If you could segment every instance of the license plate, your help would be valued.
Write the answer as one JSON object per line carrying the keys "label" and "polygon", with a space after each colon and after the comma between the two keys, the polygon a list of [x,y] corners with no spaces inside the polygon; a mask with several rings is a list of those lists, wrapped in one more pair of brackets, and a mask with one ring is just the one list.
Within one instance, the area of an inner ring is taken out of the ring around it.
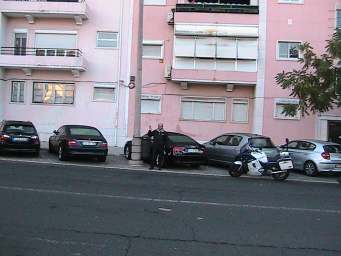
{"label": "license plate", "polygon": [[187,149],[187,152],[190,153],[201,153],[202,151],[198,149]]}
{"label": "license plate", "polygon": [[94,142],[83,142],[82,145],[87,146],[95,146],[98,145]]}
{"label": "license plate", "polygon": [[28,140],[28,138],[13,138],[12,141],[15,142],[27,142]]}
{"label": "license plate", "polygon": [[281,161],[280,163],[279,161],[279,165],[282,171],[283,170],[293,169],[293,165],[292,161]]}

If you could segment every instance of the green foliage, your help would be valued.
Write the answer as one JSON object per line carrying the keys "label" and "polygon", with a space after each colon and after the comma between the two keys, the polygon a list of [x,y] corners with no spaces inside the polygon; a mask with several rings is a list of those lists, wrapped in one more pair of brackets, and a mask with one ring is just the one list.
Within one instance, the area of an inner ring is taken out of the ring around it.
{"label": "green foliage", "polygon": [[302,56],[299,60],[302,66],[300,69],[287,72],[284,71],[276,75],[276,81],[282,89],[291,90],[290,96],[300,99],[299,105],[297,106],[288,105],[284,107],[284,114],[294,116],[296,112],[299,109],[303,115],[306,114],[321,112],[326,112],[336,107],[341,107],[340,96],[338,92],[341,92],[341,79],[336,79],[341,76],[341,70],[336,64],[338,59],[341,59],[341,30],[337,30],[333,35],[331,39],[327,41],[326,52],[319,57],[309,43],[303,43],[300,47],[300,51]]}

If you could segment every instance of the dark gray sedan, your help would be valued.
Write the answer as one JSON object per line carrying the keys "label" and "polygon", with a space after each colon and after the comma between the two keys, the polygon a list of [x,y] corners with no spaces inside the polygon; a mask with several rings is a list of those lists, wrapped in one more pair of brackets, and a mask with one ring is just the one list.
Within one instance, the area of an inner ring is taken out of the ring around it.
{"label": "dark gray sedan", "polygon": [[262,150],[267,156],[269,161],[276,161],[280,156],[280,152],[276,146],[273,143],[270,138],[263,136],[255,134],[241,133],[226,133],[215,138],[204,144],[207,150],[207,157],[209,162],[226,166],[231,166],[243,149],[248,146]]}

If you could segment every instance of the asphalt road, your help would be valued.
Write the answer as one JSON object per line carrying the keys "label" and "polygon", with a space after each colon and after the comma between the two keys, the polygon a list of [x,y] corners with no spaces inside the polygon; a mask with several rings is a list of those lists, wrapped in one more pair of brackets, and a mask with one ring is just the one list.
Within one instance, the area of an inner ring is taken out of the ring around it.
{"label": "asphalt road", "polygon": [[254,179],[238,179],[227,177],[211,177],[177,174],[168,174],[69,166],[58,166],[0,161],[0,256],[73,255],[155,256],[182,255],[208,256],[215,255],[310,255],[341,255],[341,186],[336,184],[326,184],[294,182],[289,181],[281,183],[270,180]]}

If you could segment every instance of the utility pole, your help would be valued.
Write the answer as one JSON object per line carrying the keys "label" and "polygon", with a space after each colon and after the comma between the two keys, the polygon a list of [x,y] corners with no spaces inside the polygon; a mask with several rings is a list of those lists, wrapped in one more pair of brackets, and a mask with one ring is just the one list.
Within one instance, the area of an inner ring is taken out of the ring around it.
{"label": "utility pole", "polygon": [[134,127],[134,131],[132,143],[131,159],[129,162],[130,165],[135,166],[142,166],[141,155],[141,105],[142,83],[142,64],[143,44],[143,24],[144,0],[139,0],[138,24],[138,38],[137,61],[136,85],[135,90],[135,108]]}

